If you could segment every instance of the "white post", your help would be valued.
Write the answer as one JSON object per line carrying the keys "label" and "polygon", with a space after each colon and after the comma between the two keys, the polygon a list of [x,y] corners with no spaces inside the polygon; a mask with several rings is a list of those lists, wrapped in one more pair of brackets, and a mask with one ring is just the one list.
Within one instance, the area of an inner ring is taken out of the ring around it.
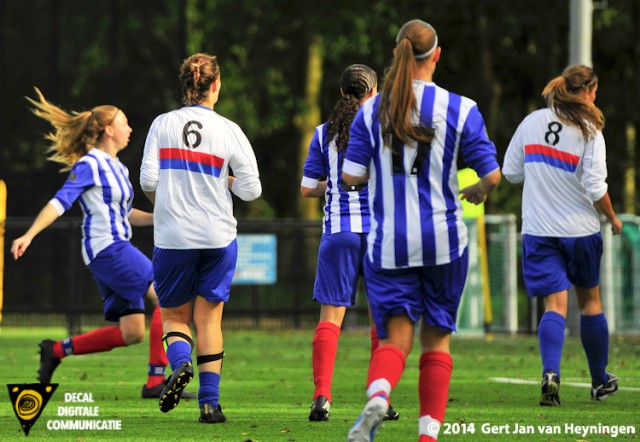
{"label": "white post", "polygon": [[569,64],[581,64],[592,67],[592,27],[593,5],[592,0],[570,0],[570,13],[569,58]]}

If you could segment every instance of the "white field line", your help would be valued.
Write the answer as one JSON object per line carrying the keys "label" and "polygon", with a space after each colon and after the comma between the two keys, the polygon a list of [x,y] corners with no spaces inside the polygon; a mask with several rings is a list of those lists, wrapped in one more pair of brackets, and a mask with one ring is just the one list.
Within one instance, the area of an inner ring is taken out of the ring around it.
{"label": "white field line", "polygon": [[[490,377],[489,380],[493,382],[514,384],[535,385],[540,384],[540,381],[513,378],[497,377]],[[567,386],[583,388],[591,388],[591,384],[585,383],[561,382],[561,386]],[[628,391],[640,391],[640,388],[635,387],[631,387],[619,386],[619,390]]]}

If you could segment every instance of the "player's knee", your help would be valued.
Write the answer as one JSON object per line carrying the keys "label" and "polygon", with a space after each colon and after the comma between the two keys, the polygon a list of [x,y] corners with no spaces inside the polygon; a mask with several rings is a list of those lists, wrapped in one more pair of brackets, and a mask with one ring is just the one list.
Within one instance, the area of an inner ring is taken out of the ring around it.
{"label": "player's knee", "polygon": [[144,328],[140,330],[128,330],[123,332],[123,339],[127,345],[132,345],[137,344],[143,341],[145,334]]}

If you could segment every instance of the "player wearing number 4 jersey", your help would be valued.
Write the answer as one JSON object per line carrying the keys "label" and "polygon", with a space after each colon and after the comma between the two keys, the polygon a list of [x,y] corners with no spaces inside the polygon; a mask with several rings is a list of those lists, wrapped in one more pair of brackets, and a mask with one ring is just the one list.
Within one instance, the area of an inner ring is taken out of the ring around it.
{"label": "player wearing number 4 jersey", "polygon": [[220,423],[226,420],[219,403],[219,387],[224,351],[221,324],[224,303],[228,301],[237,258],[236,223],[233,213],[231,192],[245,201],[257,199],[262,191],[255,156],[249,141],[237,125],[214,111],[221,87],[219,67],[215,56],[199,53],[184,60],[180,69],[180,79],[185,107],[159,116],[154,121],[148,133],[141,170],[141,187],[155,204],[154,217],[154,247],[153,265],[156,289],[161,309],[168,357],[173,373],[160,398],[160,411],[167,412],[177,406],[181,392],[194,376],[191,353],[194,345],[190,326],[193,319],[197,335],[197,360],[200,384],[198,399],[200,407],[200,423]]}
{"label": "player wearing number 4 jersey", "polygon": [[[435,28],[420,20],[413,20],[403,25],[397,36],[393,63],[387,73],[381,94],[363,104],[353,122],[342,175],[347,184],[353,185],[368,180],[371,221],[364,267],[370,306],[381,344],[373,353],[369,367],[366,391],[369,401],[349,432],[348,441],[361,442],[372,440],[389,407],[389,395],[400,379],[413,345],[415,324],[420,322],[419,401],[419,441],[436,441],[445,414],[451,374],[450,335],[456,328],[456,317],[468,269],[467,235],[458,194],[475,204],[484,202],[488,194],[499,182],[501,177],[494,144],[489,140],[481,114],[473,101],[450,92],[433,83],[433,75],[441,53]],[[464,189],[458,189],[456,163],[459,152],[468,165],[482,177],[478,183]]]}
{"label": "player wearing number 4 jersey", "polygon": [[621,234],[622,224],[614,212],[608,193],[605,143],[601,130],[604,125],[603,115],[594,103],[599,80],[591,68],[580,65],[566,67],[561,75],[551,80],[543,91],[549,107],[534,112],[525,118],[516,130],[505,155],[503,173],[508,182],[524,183],[522,205],[523,273],[529,296],[544,298],[545,310],[538,327],[540,352],[543,365],[540,406],[559,406],[560,364],[564,340],[568,290],[573,284],[577,295],[580,312],[580,333],[592,380],[591,399],[603,400],[617,392],[617,377],[606,371],[608,360],[608,329],[600,298],[599,283],[600,263],[603,246],[597,209],[605,215],[614,235]]}

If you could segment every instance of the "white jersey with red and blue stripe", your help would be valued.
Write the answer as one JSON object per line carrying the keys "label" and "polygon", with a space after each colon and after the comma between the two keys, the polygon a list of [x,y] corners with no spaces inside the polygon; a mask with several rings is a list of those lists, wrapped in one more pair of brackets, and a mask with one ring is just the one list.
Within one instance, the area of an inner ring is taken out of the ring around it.
{"label": "white jersey with red and blue stripe", "polygon": [[484,122],[475,102],[467,98],[450,92],[430,82],[414,80],[413,86],[418,112],[413,115],[414,124],[435,129],[435,136],[429,148],[419,149],[416,143],[399,145],[397,154],[392,154],[392,149],[384,144],[381,133],[378,112],[380,96],[366,102],[360,109],[352,125],[349,143],[343,170],[353,176],[362,176],[369,171],[369,201],[371,213],[371,229],[368,235],[368,257],[374,268],[393,269],[446,264],[461,257],[468,244],[467,229],[462,218],[457,175],[457,157],[460,152],[464,160],[481,177],[499,169],[495,146],[488,138]]}
{"label": "white jersey with red and blue stripe", "polygon": [[[243,200],[252,200],[258,198],[262,191],[255,154],[247,138],[238,125],[206,107],[197,105],[182,108],[158,116],[151,125],[146,141],[141,169],[140,181],[142,189],[147,192],[156,192],[154,214],[154,241],[156,246],[163,249],[211,249],[227,247],[236,237],[237,222],[233,214],[232,192]],[[227,186],[230,167],[236,179],[231,189]]]}
{"label": "white jersey with red and blue stripe", "polygon": [[368,189],[366,184],[361,186],[347,186],[342,179],[342,163],[346,153],[346,149],[338,152],[336,148],[335,138],[330,140],[327,138],[328,122],[316,127],[309,149],[309,153],[304,165],[301,185],[310,188],[317,188],[318,181],[327,180],[327,186],[325,194],[325,200],[323,224],[323,233],[330,234],[344,232],[365,233],[369,232],[370,224],[368,197]]}
{"label": "white jersey with red and blue stripe", "polygon": [[86,266],[95,258],[97,254],[115,242],[131,240],[132,229],[128,218],[132,210],[132,205],[134,194],[127,167],[116,158],[101,150],[93,148],[75,163],[70,172],[68,179],[51,201],[61,215],[73,205],[74,201],[78,200],[83,213],[82,234],[82,255]]}
{"label": "white jersey with red and blue stripe", "polygon": [[605,141],[601,132],[597,131],[587,142],[578,128],[570,124],[563,123],[551,109],[545,108],[533,112],[522,121],[511,140],[506,152],[502,172],[507,180],[514,183],[524,182],[522,204],[522,233],[547,237],[577,237],[590,235],[600,231],[600,223],[597,212],[593,204],[604,196],[608,188],[606,181],[607,174]]}

